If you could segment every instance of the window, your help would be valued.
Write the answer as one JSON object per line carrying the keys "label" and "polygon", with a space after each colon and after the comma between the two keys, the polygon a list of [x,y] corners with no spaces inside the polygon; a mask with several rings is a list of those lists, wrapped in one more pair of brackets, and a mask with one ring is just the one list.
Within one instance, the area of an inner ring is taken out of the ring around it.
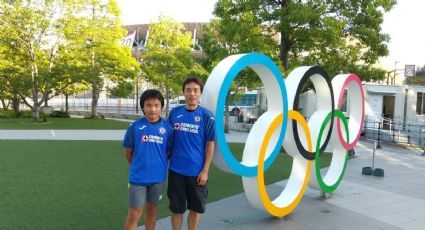
{"label": "window", "polygon": [[424,114],[425,110],[424,112],[425,109],[423,105],[423,101],[424,97],[423,94],[425,93],[421,92],[419,92],[417,93],[416,110],[416,114],[419,115]]}
{"label": "window", "polygon": [[344,112],[347,112],[347,108],[348,94],[346,89],[344,92],[342,101],[340,110]]}

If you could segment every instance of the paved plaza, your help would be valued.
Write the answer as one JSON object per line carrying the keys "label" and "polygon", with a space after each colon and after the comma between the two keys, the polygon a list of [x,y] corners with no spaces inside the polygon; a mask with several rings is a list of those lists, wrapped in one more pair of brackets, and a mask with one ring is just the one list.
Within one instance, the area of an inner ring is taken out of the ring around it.
{"label": "paved plaza", "polygon": [[[297,229],[301,230],[340,229],[424,229],[425,223],[425,157],[421,153],[395,146],[387,145],[376,151],[375,167],[385,169],[385,177],[366,176],[361,174],[362,168],[372,164],[372,144],[362,140],[357,144],[355,157],[349,161],[344,178],[337,190],[327,198],[322,198],[320,192],[308,188],[301,202],[292,214],[283,218],[275,218],[264,212],[257,210],[251,206],[243,193],[208,204],[206,213],[202,216],[199,229]],[[65,140],[122,140],[125,130],[0,130],[0,139],[42,139]],[[248,133],[232,132],[225,137],[230,142],[244,142]],[[286,181],[282,181],[268,186],[268,191],[272,196],[280,193],[284,187]],[[157,229],[171,229],[169,217],[158,220]],[[187,228],[186,223],[183,228]],[[142,225],[139,229],[144,229]]]}

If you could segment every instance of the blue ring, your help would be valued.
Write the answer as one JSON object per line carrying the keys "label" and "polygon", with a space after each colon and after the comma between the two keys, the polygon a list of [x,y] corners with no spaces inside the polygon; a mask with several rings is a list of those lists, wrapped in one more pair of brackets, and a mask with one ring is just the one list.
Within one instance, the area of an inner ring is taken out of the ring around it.
{"label": "blue ring", "polygon": [[272,72],[281,90],[283,102],[283,120],[281,130],[277,144],[270,155],[266,160],[264,166],[264,170],[267,170],[272,164],[279,152],[285,136],[288,119],[288,106],[286,86],[284,82],[280,71],[272,59],[265,55],[258,53],[250,53],[240,57],[230,68],[226,74],[219,92],[217,105],[215,114],[218,119],[216,119],[216,130],[218,146],[224,159],[224,160],[231,171],[241,176],[250,177],[257,175],[257,166],[246,166],[240,163],[233,155],[226,142],[224,131],[224,123],[222,117],[224,117],[224,113],[223,109],[225,105],[226,97],[231,85],[238,73],[247,67],[254,64],[258,64],[262,65]]}

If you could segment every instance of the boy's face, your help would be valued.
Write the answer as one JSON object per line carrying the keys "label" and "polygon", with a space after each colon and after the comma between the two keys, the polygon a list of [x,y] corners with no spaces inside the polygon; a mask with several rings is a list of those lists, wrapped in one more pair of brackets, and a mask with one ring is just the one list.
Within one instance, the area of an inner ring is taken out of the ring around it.
{"label": "boy's face", "polygon": [[161,115],[162,109],[161,102],[159,99],[155,98],[148,98],[148,99],[144,101],[144,104],[143,111],[145,115],[149,122],[155,122],[159,120]]}
{"label": "boy's face", "polygon": [[193,82],[189,82],[191,83],[186,84],[184,90],[185,101],[186,105],[193,107],[195,107],[199,104],[201,96],[201,90],[199,85]]}

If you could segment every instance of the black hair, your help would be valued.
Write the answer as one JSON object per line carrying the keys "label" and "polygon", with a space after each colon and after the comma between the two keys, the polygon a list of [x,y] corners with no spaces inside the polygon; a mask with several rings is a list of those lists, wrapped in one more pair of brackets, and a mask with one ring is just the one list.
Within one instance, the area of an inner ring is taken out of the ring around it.
{"label": "black hair", "polygon": [[187,77],[184,81],[182,85],[182,90],[184,94],[185,88],[185,86],[188,84],[193,82],[194,83],[200,86],[201,93],[203,92],[203,88],[204,86],[201,79],[197,77],[191,76],[192,77]]}
{"label": "black hair", "polygon": [[164,106],[164,98],[160,91],[153,89],[149,89],[145,91],[144,91],[140,97],[140,106],[143,112],[144,104],[144,102],[149,99],[156,99],[160,100],[161,104],[161,108],[165,107]]}

